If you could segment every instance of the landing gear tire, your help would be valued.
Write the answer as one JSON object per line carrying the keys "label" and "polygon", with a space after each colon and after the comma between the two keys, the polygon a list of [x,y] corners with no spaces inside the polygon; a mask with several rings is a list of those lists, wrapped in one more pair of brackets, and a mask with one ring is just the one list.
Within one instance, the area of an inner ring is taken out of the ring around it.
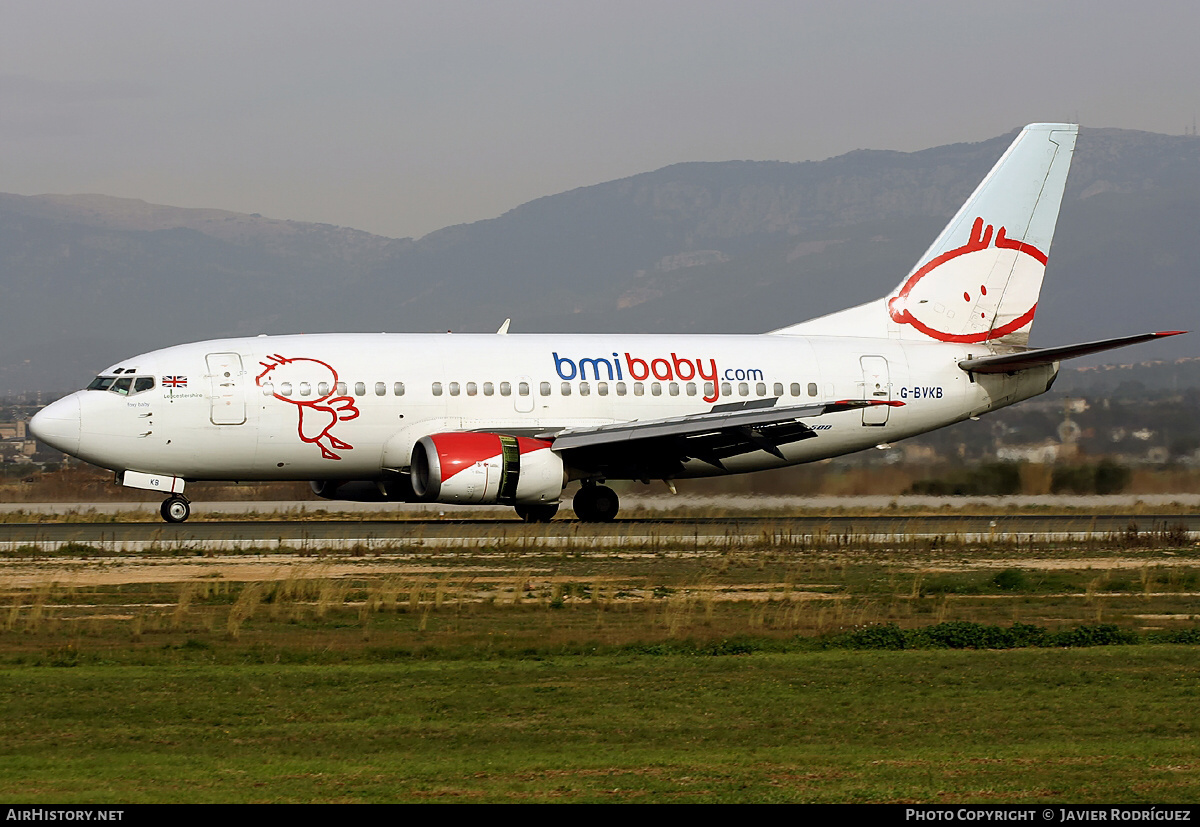
{"label": "landing gear tire", "polygon": [[615,518],[619,509],[619,499],[613,490],[605,486],[592,484],[582,486],[573,499],[573,509],[579,519],[583,522],[610,522]]}
{"label": "landing gear tire", "polygon": [[172,496],[165,500],[160,507],[160,514],[165,521],[171,523],[181,523],[187,520],[190,515],[190,503],[185,498],[178,496]]}
{"label": "landing gear tire", "polygon": [[516,505],[515,508],[517,514],[520,519],[527,523],[547,523],[551,521],[558,511],[559,506],[556,502],[552,504]]}

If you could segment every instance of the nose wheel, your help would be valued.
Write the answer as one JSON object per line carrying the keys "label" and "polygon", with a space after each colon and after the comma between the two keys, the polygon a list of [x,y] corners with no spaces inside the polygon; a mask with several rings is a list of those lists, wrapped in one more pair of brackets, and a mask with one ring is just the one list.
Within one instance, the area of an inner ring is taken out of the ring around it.
{"label": "nose wheel", "polygon": [[190,502],[182,496],[174,495],[165,500],[160,507],[160,514],[165,521],[171,523],[181,523],[187,520],[190,515]]}

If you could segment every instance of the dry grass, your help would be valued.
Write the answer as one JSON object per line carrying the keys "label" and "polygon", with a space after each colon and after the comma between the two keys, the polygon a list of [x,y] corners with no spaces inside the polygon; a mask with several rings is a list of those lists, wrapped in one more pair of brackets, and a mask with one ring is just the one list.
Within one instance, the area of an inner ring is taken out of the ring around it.
{"label": "dry grass", "polygon": [[474,538],[469,544],[439,548],[429,539],[340,552],[314,547],[301,554],[269,553],[200,556],[175,549],[156,554],[77,558],[65,552],[9,558],[0,569],[0,656],[83,640],[88,651],[133,642],[143,647],[176,645],[190,639],[231,645],[348,651],[381,646],[407,648],[568,647],[591,641],[610,646],[638,641],[815,635],[877,623],[920,626],[954,619],[1006,625],[1016,620],[1056,628],[1082,623],[1113,622],[1136,628],[1190,628],[1200,585],[1200,550],[1186,534],[1166,528],[1046,541],[1021,538],[803,533],[787,521],[703,538],[684,522],[667,526],[619,525],[611,533],[486,524],[460,527]]}
{"label": "dry grass", "polygon": [[552,651],[594,641],[604,647],[660,640],[717,640],[742,636],[769,637],[812,636],[883,623],[914,627],[955,620],[1004,625],[1017,621],[1054,628],[1109,622],[1135,629],[1194,627],[1197,569],[1190,567],[1175,590],[1163,581],[1170,575],[1155,566],[1144,581],[1140,572],[1128,581],[1129,591],[1113,591],[1124,583],[1124,569],[1056,571],[1061,587],[1045,590],[1031,580],[1028,589],[1007,593],[981,590],[992,570],[960,570],[952,582],[943,575],[908,580],[894,578],[884,567],[847,565],[841,578],[823,584],[774,581],[755,582],[680,571],[673,581],[665,569],[653,581],[629,572],[590,577],[524,569],[471,578],[358,574],[352,581],[320,577],[300,585],[287,579],[241,583],[142,584],[124,588],[105,587],[71,595],[44,585],[11,595],[0,640],[0,657],[71,644],[83,651],[106,651],[126,641],[159,650],[194,640],[271,649],[353,652],[366,645],[451,651],[495,647]]}

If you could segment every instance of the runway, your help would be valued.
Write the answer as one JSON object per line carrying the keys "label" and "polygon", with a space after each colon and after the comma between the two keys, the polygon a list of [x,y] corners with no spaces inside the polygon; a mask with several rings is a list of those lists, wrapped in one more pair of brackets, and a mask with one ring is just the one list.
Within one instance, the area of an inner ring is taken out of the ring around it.
{"label": "runway", "polygon": [[830,515],[707,517],[656,515],[647,519],[620,519],[608,524],[584,524],[567,518],[540,525],[527,525],[512,518],[364,520],[350,518],[319,520],[229,520],[193,521],[177,525],[155,522],[28,522],[0,524],[0,550],[8,553],[62,551],[144,552],[149,550],[250,552],[282,550],[305,551],[329,550],[390,551],[426,548],[478,548],[519,545],[542,548],[615,548],[646,549],[676,547],[708,548],[751,543],[769,545],[773,537],[792,545],[798,537],[872,542],[942,537],[974,542],[1128,537],[1132,533],[1171,533],[1189,541],[1200,533],[1200,515],[1163,512],[1150,513],[1081,514],[1077,513],[904,515]]}

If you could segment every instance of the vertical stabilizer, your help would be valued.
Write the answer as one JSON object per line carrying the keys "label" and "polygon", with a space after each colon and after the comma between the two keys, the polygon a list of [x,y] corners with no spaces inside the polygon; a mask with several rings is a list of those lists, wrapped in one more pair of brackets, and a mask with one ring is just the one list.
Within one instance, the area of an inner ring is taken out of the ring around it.
{"label": "vertical stabilizer", "polygon": [[886,336],[917,340],[993,344],[1004,350],[1027,345],[1074,147],[1078,126],[1067,124],[1031,124],[1024,129],[900,285],[883,299],[774,332],[784,334]]}

